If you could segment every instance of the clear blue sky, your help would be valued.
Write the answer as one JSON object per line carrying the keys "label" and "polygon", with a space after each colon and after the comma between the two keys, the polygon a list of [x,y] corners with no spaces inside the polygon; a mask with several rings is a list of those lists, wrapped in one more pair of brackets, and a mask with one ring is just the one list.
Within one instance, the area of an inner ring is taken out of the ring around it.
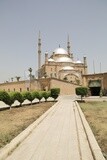
{"label": "clear blue sky", "polygon": [[101,64],[101,68],[102,72],[107,72],[107,0],[0,0],[0,83],[10,79],[11,77],[20,76],[24,79],[24,72],[31,66],[34,74],[38,67],[37,60],[37,42],[39,29],[41,31],[42,41],[42,53],[43,57],[46,50],[50,53],[57,48],[60,44],[62,48],[66,48],[67,39],[67,35],[69,34],[72,47],[72,51],[74,54],[75,59],[81,59],[85,55],[87,56],[89,68],[88,67],[89,73],[93,73],[93,59],[95,64],[95,71],[98,72],[100,71],[100,62]]}

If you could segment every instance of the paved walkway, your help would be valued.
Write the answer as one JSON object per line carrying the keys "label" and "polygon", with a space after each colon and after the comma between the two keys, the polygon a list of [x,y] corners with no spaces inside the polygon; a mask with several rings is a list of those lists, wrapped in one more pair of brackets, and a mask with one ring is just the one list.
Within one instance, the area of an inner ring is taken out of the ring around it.
{"label": "paved walkway", "polygon": [[90,146],[87,140],[87,136],[84,130],[84,128],[77,108],[75,103],[69,96],[65,96],[58,101],[51,110],[51,111],[47,116],[20,145],[16,148],[10,156],[8,156],[6,160],[94,160]]}

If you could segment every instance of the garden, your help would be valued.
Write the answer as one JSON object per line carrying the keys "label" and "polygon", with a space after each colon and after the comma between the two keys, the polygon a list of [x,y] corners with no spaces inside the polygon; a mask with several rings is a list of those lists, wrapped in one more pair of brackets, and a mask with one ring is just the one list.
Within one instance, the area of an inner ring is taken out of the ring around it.
{"label": "garden", "polygon": [[[58,96],[59,96],[60,90],[59,88],[53,88],[49,91],[42,91],[24,92],[21,93],[17,92],[10,92],[0,91],[0,101],[2,101],[11,107],[10,108],[10,109],[0,111],[0,148],[1,148],[11,141],[14,138],[31,124],[36,120],[54,104]],[[14,107],[12,107],[12,105],[16,100],[21,103],[19,104],[21,105]],[[27,99],[31,102],[30,105],[23,105],[24,100],[25,100]],[[46,100],[50,97],[54,98],[53,99],[53,101],[48,101]],[[38,99],[38,102],[34,103],[33,102],[34,98]],[[42,98],[46,99],[45,100],[45,102],[41,102]]]}

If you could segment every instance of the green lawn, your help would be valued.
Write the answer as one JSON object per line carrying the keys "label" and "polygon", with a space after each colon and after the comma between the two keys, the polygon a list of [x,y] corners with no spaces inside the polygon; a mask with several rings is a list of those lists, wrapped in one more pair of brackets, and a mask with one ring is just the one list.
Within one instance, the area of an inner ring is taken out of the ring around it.
{"label": "green lawn", "polygon": [[80,103],[81,108],[84,113],[86,118],[89,123],[92,130],[96,138],[98,143],[102,150],[102,152],[106,153],[107,155],[107,102],[88,102],[84,103]]}

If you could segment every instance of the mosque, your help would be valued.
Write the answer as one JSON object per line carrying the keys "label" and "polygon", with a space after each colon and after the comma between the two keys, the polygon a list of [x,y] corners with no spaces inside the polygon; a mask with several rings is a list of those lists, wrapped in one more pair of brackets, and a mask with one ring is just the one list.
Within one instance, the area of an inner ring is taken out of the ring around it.
{"label": "mosque", "polygon": [[41,39],[39,35],[38,46],[38,78],[54,78],[62,80],[66,80],[68,82],[75,83],[73,84],[81,85],[82,83],[82,75],[87,74],[88,70],[87,72],[88,67],[87,65],[87,61],[86,57],[83,57],[83,62],[79,60],[75,61],[74,58],[73,53],[71,53],[70,48],[69,36],[68,38],[67,47],[67,51],[59,46],[59,48],[55,49],[52,53],[50,57],[48,57],[48,53],[45,53],[45,62],[41,67]]}
{"label": "mosque", "polygon": [[56,49],[50,54],[49,55],[47,51],[45,54],[45,60],[44,64],[41,65],[42,52],[41,49],[41,37],[39,32],[38,43],[38,78],[33,77],[30,72],[29,76],[29,80],[18,81],[20,80],[18,78],[17,81],[6,82],[1,84],[0,85],[0,90],[4,90],[9,92],[12,91],[16,91],[23,92],[21,91],[44,90],[49,90],[52,88],[56,87],[60,88],[61,92],[61,94],[75,94],[75,88],[79,86],[85,86],[89,88],[90,88],[90,94],[94,96],[99,95],[101,90],[103,90],[107,91],[107,82],[106,84],[107,78],[107,73],[105,73],[89,74],[88,72],[87,57],[85,56],[84,55],[83,60],[75,60],[73,53],[71,52],[71,48],[69,39],[69,35],[68,37],[67,44],[67,50],[64,49],[59,46],[60,47]]}

